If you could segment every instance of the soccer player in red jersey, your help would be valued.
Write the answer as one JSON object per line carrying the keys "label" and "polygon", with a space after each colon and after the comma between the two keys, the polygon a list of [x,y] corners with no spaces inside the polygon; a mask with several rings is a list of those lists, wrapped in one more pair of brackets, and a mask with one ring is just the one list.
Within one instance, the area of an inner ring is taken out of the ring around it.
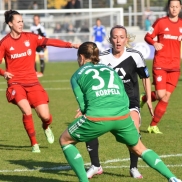
{"label": "soccer player in red jersey", "polygon": [[30,139],[32,148],[32,152],[36,153],[40,152],[39,146],[36,138],[31,108],[34,108],[39,118],[41,119],[43,128],[46,136],[49,143],[54,143],[54,136],[49,126],[52,122],[52,117],[50,113],[48,104],[49,100],[48,95],[39,82],[34,68],[35,60],[36,47],[39,46],[46,46],[46,45],[59,47],[70,48],[77,48],[80,46],[77,44],[73,44],[56,39],[50,39],[28,32],[23,32],[23,20],[21,15],[16,11],[9,10],[4,13],[5,19],[5,23],[9,25],[11,31],[0,42],[0,60],[5,59],[6,67],[6,71],[0,69],[0,74],[6,79],[8,83],[8,87],[6,92],[7,100],[12,103],[18,106],[21,111],[24,117],[22,118],[25,129]]}
{"label": "soccer player in red jersey", "polygon": [[[181,0],[168,0],[168,16],[160,18],[155,22],[145,37],[145,41],[150,44],[154,46],[155,50],[155,54],[153,64],[153,83],[155,86],[155,91],[151,92],[152,101],[158,100],[157,104],[154,111],[154,116],[148,128],[148,132],[151,133],[162,134],[157,126],[157,125],[166,111],[170,97],[174,90],[177,84],[180,74],[180,56],[182,36],[182,20],[178,16],[181,10]],[[146,96],[142,94],[140,98],[141,108],[146,101]],[[153,39],[157,36],[157,40]]]}

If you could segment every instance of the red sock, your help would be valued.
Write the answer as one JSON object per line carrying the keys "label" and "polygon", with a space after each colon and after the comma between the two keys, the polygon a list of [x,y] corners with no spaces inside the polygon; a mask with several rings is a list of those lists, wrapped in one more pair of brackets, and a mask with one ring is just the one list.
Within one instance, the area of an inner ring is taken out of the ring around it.
{"label": "red sock", "polygon": [[[157,100],[156,96],[156,92],[154,91],[152,91],[151,94],[151,98],[152,102],[156,101]],[[145,94],[142,98],[142,101],[146,102],[147,100],[147,98]]]}
{"label": "red sock", "polygon": [[30,139],[31,143],[32,146],[37,143],[37,142],[35,134],[34,124],[33,121],[32,114],[30,115],[25,115],[24,113],[23,117],[23,121],[24,127]]}
{"label": "red sock", "polygon": [[50,113],[50,117],[48,121],[47,119],[47,121],[42,119],[43,127],[44,130],[48,128],[48,127],[52,122],[52,115]]}
{"label": "red sock", "polygon": [[167,108],[168,102],[163,102],[165,101],[160,100],[156,106],[154,112],[154,116],[150,124],[150,126],[156,126],[159,122],[164,114]]}

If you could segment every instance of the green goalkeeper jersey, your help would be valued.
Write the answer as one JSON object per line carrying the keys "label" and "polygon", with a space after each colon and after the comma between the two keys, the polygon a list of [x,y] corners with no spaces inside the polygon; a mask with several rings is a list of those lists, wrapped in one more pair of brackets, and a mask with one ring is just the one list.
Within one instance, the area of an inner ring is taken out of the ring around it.
{"label": "green goalkeeper jersey", "polygon": [[124,88],[122,81],[114,70],[103,64],[99,64],[95,65],[91,63],[87,63],[80,67],[73,75],[71,79],[71,83],[74,94],[78,102],[81,112],[87,116],[96,117],[113,117],[122,116],[129,113],[129,100]]}

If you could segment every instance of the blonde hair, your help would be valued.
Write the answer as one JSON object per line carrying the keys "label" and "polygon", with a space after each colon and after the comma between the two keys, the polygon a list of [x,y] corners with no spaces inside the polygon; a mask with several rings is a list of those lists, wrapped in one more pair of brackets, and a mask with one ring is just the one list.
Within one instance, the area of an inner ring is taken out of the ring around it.
{"label": "blonde hair", "polygon": [[112,27],[110,31],[110,37],[112,37],[112,33],[115,28],[119,28],[124,29],[128,40],[125,46],[129,48],[132,47],[131,44],[131,42],[133,42],[135,38],[135,35],[131,34],[128,34],[126,28],[124,26],[120,25],[115,25],[117,26]]}

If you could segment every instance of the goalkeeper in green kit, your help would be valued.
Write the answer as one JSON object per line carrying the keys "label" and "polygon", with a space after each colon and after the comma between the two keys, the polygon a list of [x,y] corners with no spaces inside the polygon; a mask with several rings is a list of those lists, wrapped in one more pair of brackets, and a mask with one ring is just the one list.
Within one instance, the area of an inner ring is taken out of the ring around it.
{"label": "goalkeeper in green kit", "polygon": [[117,73],[111,68],[105,65],[99,64],[99,51],[95,43],[91,42],[85,42],[78,48],[78,63],[80,67],[72,76],[71,81],[72,88],[80,108],[77,112],[76,118],[63,133],[60,138],[60,144],[64,154],[68,162],[78,177],[80,182],[87,182],[89,181],[86,174],[82,157],[75,145],[78,142],[86,142],[94,139],[110,131],[115,137],[117,141],[127,145],[129,149],[144,160],[148,165],[156,170],[169,180],[169,182],[182,182],[175,177],[155,152],[145,147],[139,138],[139,134],[129,114],[129,101],[122,82]]}

